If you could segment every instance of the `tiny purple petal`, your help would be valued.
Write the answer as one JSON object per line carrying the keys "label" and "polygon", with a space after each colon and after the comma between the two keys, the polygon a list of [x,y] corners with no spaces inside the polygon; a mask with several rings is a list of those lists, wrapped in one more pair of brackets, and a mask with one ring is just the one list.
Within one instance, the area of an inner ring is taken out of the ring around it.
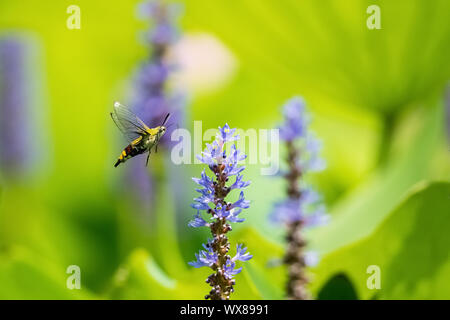
{"label": "tiny purple petal", "polygon": [[304,100],[300,97],[294,97],[285,104],[283,108],[283,113],[285,118],[285,122],[280,127],[280,138],[286,141],[291,141],[297,138],[305,136],[307,128],[308,120],[306,113]]}
{"label": "tiny purple petal", "polygon": [[305,262],[306,265],[310,267],[316,267],[320,260],[319,254],[316,252],[318,251],[306,251],[304,256]]}
{"label": "tiny purple petal", "polygon": [[227,219],[230,222],[236,223],[240,223],[246,220],[242,218],[239,218],[238,216],[242,211],[242,209],[240,208],[233,208],[235,209],[231,209],[228,214]]}
{"label": "tiny purple petal", "polygon": [[199,211],[197,211],[197,213],[194,218],[194,220],[190,221],[188,224],[189,227],[208,227],[211,225],[205,221],[201,216]]}
{"label": "tiny purple petal", "polygon": [[246,253],[247,248],[242,248],[242,244],[238,244],[236,249],[237,251],[236,255],[232,258],[232,261],[237,261],[237,260],[245,262],[246,261],[250,260],[253,256],[248,253],[248,252]]}
{"label": "tiny purple petal", "polygon": [[250,204],[250,201],[244,199],[244,193],[245,192],[241,191],[239,197],[239,199],[235,202],[233,203],[231,207],[234,208],[242,208],[244,209],[249,208]]}

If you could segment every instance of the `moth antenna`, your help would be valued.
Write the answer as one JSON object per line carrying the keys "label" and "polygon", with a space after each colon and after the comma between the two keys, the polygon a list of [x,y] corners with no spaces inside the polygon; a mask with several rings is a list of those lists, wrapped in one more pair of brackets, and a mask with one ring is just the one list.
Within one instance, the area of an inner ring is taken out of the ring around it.
{"label": "moth antenna", "polygon": [[165,118],[161,126],[164,126],[168,119],[169,119],[170,113],[168,113]]}

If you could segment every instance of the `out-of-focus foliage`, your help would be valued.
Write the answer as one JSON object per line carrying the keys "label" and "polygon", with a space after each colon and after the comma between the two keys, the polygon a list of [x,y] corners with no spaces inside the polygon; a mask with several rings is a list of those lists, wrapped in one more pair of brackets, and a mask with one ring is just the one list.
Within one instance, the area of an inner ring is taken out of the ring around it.
{"label": "out-of-focus foliage", "polygon": [[[223,86],[191,96],[187,112],[189,120],[203,120],[203,130],[228,123],[240,128],[272,128],[281,120],[280,105],[294,94],[304,95],[314,115],[313,128],[324,141],[324,155],[329,165],[327,170],[312,182],[323,192],[332,217],[328,227],[308,234],[312,246],[322,254],[322,262],[310,272],[314,295],[330,298],[343,281],[329,281],[341,273],[351,281],[343,285],[349,298],[354,287],[359,299],[373,298],[375,293],[366,288],[366,266],[379,263],[382,274],[382,288],[377,298],[450,298],[445,284],[449,282],[448,242],[445,236],[448,225],[448,183],[429,183],[419,189],[410,189],[420,181],[450,181],[450,160],[444,126],[443,90],[450,76],[450,2],[446,0],[376,0],[381,10],[381,30],[369,30],[366,26],[368,0],[282,1],[238,0],[218,1],[184,0],[183,32],[187,34],[206,33],[224,44],[236,61],[236,71]],[[150,218],[132,205],[120,186],[125,182],[122,171],[111,166],[126,141],[120,139],[109,116],[113,101],[130,99],[130,77],[139,63],[147,56],[146,47],[139,42],[138,33],[148,26],[136,19],[136,1],[117,2],[78,0],[81,11],[81,30],[70,30],[66,28],[67,10],[72,1],[2,0],[0,4],[0,37],[15,35],[32,42],[30,70],[33,84],[30,94],[33,111],[29,118],[39,121],[39,132],[32,136],[44,160],[35,165],[35,174],[27,180],[8,184],[0,180],[0,298],[69,298],[202,299],[210,287],[204,282],[208,270],[193,270],[187,264],[209,233],[194,232],[186,226],[194,211],[188,207],[195,188],[189,176],[198,176],[200,166],[183,166],[185,199],[174,199],[169,182],[158,185],[154,210]],[[245,195],[253,202],[244,217],[247,221],[233,230],[232,243],[244,242],[254,257],[237,277],[234,298],[263,299],[283,297],[284,267],[267,267],[272,259],[282,256],[282,230],[266,224],[274,200],[282,196],[284,186],[278,177],[260,176],[259,165],[249,165],[246,171],[252,183]],[[66,269],[70,264],[81,267],[81,290],[68,290]],[[159,154],[151,160],[162,173],[159,181],[167,181]],[[186,201],[184,211],[174,204]]]}
{"label": "out-of-focus foliage", "polygon": [[405,192],[416,182],[427,177],[429,173],[432,160],[430,156],[439,144],[443,131],[443,106],[440,98],[438,102],[433,99],[427,103],[421,103],[410,117],[421,117],[423,121],[415,127],[409,128],[410,142],[401,153],[394,156],[386,167],[380,168],[354,191],[333,208],[333,223],[318,230],[312,237],[313,241],[312,245],[323,252],[327,252],[349,243],[369,234],[395,207]]}
{"label": "out-of-focus foliage", "polygon": [[0,280],[4,289],[0,291],[0,299],[88,299],[96,297],[86,289],[80,290],[67,290],[66,283],[65,268],[45,259],[23,247],[18,246],[4,249],[0,253]]}
{"label": "out-of-focus foliage", "polygon": [[[349,277],[357,289],[359,298],[369,299],[376,293],[378,299],[450,299],[450,290],[447,285],[450,280],[450,258],[448,254],[450,239],[446,234],[450,223],[449,210],[450,183],[442,183],[422,184],[413,189],[408,197],[387,217],[371,235],[362,240],[347,246],[327,256],[316,271],[318,275],[313,287],[318,288],[331,276],[337,273],[344,273]],[[380,267],[381,287],[380,291],[368,289],[366,283],[373,270],[366,274],[366,270],[371,264]]]}
{"label": "out-of-focus foliage", "polygon": [[[204,281],[208,274],[208,270],[198,269],[191,269],[187,271],[181,268],[170,275],[165,270],[161,269],[153,257],[143,249],[136,249],[118,270],[111,283],[110,288],[106,291],[107,297],[117,299],[202,299],[207,292],[209,287]],[[233,242],[243,242],[247,246],[254,248],[257,253],[252,261],[247,264],[244,272],[236,276],[236,284],[234,298],[239,299],[283,299],[282,289],[285,271],[281,268],[268,269],[267,267],[271,260],[282,252],[280,247],[268,241],[252,229],[245,229],[232,239]]]}
{"label": "out-of-focus foliage", "polygon": [[[252,74],[258,70],[259,84],[278,92],[302,89],[302,94],[324,96],[358,106],[384,112],[391,112],[406,106],[411,101],[426,97],[438,87],[445,85],[450,71],[446,58],[450,54],[448,13],[450,5],[446,0],[438,0],[429,2],[420,0],[382,1],[357,0],[343,2],[339,0],[313,1],[300,1],[292,0],[281,2],[250,0],[223,1],[206,4],[200,0],[186,2],[189,15],[187,24],[210,29],[217,33],[245,63],[251,65]],[[375,3],[381,10],[381,30],[371,31],[366,26],[367,8]],[[269,101],[263,105],[268,105],[267,109],[273,109]],[[257,105],[258,111],[263,106]]]}

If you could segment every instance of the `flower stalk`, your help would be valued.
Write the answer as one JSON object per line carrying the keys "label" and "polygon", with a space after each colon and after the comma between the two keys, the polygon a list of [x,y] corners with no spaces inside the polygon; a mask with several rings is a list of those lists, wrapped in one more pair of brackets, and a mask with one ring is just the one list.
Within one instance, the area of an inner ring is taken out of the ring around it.
{"label": "flower stalk", "polygon": [[[301,300],[307,300],[311,299],[309,293],[306,289],[308,279],[305,273],[306,264],[305,262],[304,253],[306,245],[306,240],[304,239],[302,234],[303,224],[301,220],[297,221],[291,221],[287,226],[287,233],[286,237],[287,247],[283,261],[288,267],[288,280],[286,286],[286,291],[288,299]],[[299,201],[301,198],[301,192],[298,183],[301,176],[301,168],[297,165],[299,162],[299,152],[292,141],[286,141],[286,145],[288,153],[287,161],[289,169],[285,177],[288,183],[287,192],[288,197],[294,201]]]}

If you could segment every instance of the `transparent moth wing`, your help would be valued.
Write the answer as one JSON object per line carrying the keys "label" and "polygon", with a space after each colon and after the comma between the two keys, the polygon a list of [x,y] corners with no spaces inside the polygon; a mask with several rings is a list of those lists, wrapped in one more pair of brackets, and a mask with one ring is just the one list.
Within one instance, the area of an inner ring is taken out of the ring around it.
{"label": "transparent moth wing", "polygon": [[131,142],[143,135],[147,134],[149,129],[147,125],[140,119],[127,107],[123,105],[118,102],[115,102],[113,112],[111,112],[111,116],[116,125],[130,143]]}

